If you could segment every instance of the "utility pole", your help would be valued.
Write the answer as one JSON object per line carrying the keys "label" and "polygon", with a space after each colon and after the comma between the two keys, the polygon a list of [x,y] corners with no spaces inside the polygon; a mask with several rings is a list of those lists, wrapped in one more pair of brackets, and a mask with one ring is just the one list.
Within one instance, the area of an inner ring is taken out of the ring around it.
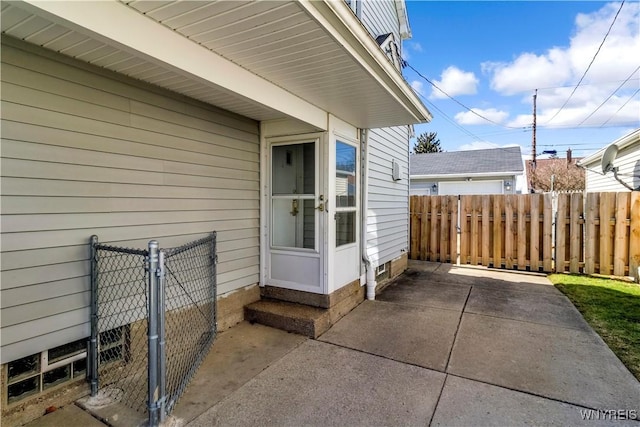
{"label": "utility pole", "polygon": [[532,170],[535,171],[536,167],[536,105],[537,93],[537,89],[535,89],[535,92],[533,96],[533,115],[532,138]]}

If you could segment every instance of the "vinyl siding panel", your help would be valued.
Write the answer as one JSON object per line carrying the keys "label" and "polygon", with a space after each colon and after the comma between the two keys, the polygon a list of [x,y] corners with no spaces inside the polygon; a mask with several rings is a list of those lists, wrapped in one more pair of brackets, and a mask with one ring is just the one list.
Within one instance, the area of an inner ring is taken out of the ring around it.
{"label": "vinyl siding panel", "polygon": [[394,33],[396,40],[400,41],[398,16],[394,1],[362,0],[362,22],[369,32],[374,38],[382,34]]}
{"label": "vinyl siding panel", "polygon": [[[405,126],[371,130],[369,137],[368,156],[368,189],[367,242],[367,254],[376,266],[401,256],[408,246],[408,212],[409,178],[408,173],[409,129]],[[401,180],[393,181],[391,176],[392,158],[399,164]]]}
{"label": "vinyl siding panel", "polygon": [[163,247],[177,246],[216,230],[218,234],[218,291],[220,295],[258,282],[259,262],[259,139],[257,122],[142,83],[11,40],[3,40],[2,53],[2,149],[1,153],[2,273],[1,305],[2,363],[89,335],[89,236],[97,234],[102,242],[131,247],[145,247],[150,239],[157,239]]}
{"label": "vinyl siding panel", "polygon": [[[635,189],[640,187],[640,142],[636,142],[620,150],[613,163],[615,167],[618,167],[618,176],[623,181]],[[586,170],[586,191],[591,192],[613,192],[628,191],[630,190],[618,182],[614,177],[612,172],[602,175],[600,161],[590,164]]]}

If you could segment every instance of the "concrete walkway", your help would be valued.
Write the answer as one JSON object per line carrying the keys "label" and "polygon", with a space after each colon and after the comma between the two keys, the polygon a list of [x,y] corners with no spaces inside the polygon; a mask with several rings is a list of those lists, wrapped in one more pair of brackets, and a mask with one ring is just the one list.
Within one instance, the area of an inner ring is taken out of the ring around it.
{"label": "concrete walkway", "polygon": [[[349,426],[398,425],[498,426],[537,425],[627,425],[640,427],[640,422],[628,418],[640,418],[640,384],[585,322],[573,305],[542,276],[494,271],[432,263],[410,263],[410,269],[386,289],[375,301],[365,301],[316,341],[259,325],[241,324],[220,335],[205,362],[174,411],[174,424],[195,426],[272,426],[331,425]],[[33,425],[56,425],[52,413]],[[106,420],[117,427],[118,418]],[[597,412],[614,410],[616,414]]]}

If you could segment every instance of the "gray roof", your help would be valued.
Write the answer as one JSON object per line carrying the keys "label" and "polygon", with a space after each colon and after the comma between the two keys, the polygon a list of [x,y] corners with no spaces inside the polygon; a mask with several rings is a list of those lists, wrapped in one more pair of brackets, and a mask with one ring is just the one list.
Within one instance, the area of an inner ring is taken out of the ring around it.
{"label": "gray roof", "polygon": [[523,172],[523,163],[520,146],[502,148],[434,153],[414,154],[410,155],[410,175],[460,175],[481,173],[486,174],[494,173],[499,174],[510,172]]}

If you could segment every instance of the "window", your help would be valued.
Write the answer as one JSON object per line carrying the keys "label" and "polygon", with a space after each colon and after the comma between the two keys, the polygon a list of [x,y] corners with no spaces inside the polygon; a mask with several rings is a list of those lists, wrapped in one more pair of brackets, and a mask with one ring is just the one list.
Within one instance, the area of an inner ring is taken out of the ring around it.
{"label": "window", "polygon": [[[7,376],[6,403],[10,404],[48,390],[58,385],[69,382],[86,376],[87,366],[87,339],[82,339],[66,344],[10,362],[6,364]],[[125,346],[126,329],[124,326],[101,333],[99,337],[100,345],[99,350],[101,364],[117,360],[122,360]]]}
{"label": "window", "polygon": [[356,147],[337,140],[336,145],[336,179],[335,183],[336,199],[336,247],[355,242],[356,238],[357,191],[357,168]]}

